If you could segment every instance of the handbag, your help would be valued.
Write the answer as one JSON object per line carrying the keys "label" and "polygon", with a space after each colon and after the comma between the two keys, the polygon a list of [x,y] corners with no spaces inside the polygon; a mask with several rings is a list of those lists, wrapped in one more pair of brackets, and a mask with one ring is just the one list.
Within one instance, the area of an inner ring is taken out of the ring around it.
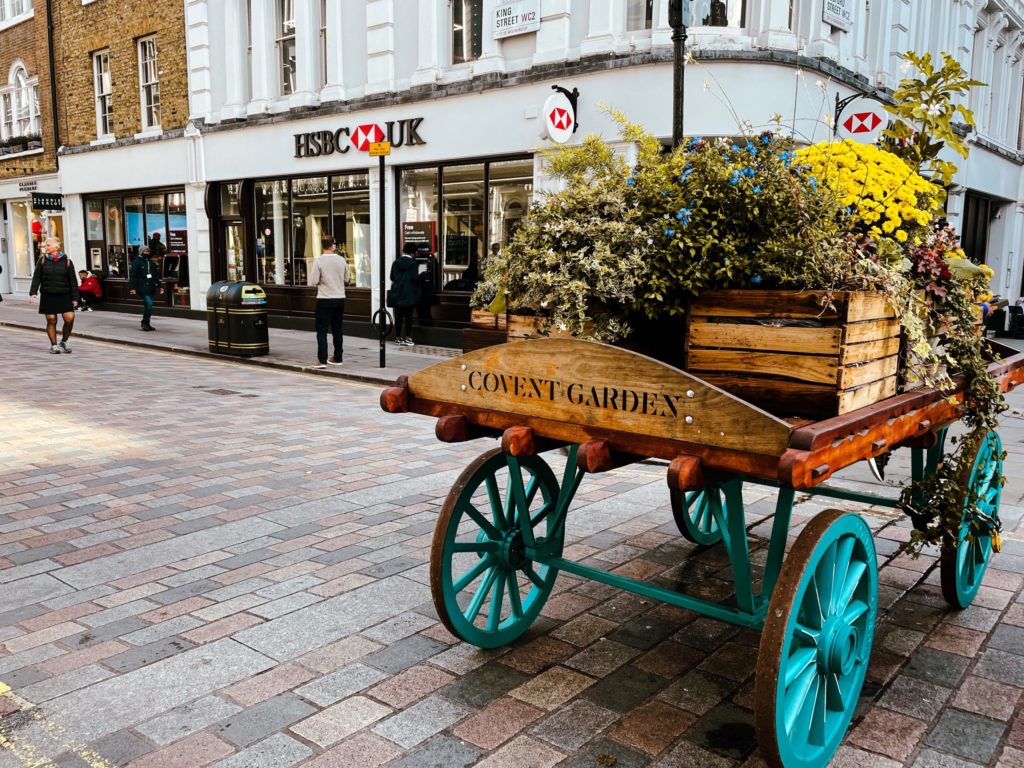
{"label": "handbag", "polygon": [[395,306],[393,292],[393,288],[386,289],[385,302],[387,307],[394,308]]}

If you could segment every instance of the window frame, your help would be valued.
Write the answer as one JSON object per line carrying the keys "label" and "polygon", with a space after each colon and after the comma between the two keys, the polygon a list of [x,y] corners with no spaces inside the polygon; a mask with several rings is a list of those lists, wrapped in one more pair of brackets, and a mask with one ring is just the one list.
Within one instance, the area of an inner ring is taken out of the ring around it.
{"label": "window frame", "polygon": [[30,77],[25,63],[17,59],[12,66],[7,83],[0,87],[0,139],[7,140],[16,136],[24,136],[41,137],[41,128],[38,77]]}
{"label": "window frame", "polygon": [[[93,67],[94,101],[97,140],[109,139],[114,137],[113,126],[113,96],[110,72],[110,48],[105,48],[93,52],[91,55]],[[101,90],[101,80],[105,75],[107,91]],[[105,62],[105,69],[101,66],[101,62]]]}
{"label": "window frame", "polygon": [[0,0],[0,30],[14,26],[34,16],[34,0]]}
{"label": "window frame", "polygon": [[[625,23],[624,28],[626,32],[630,34],[642,33],[650,33],[654,25],[654,0],[626,0],[625,7]],[[630,27],[631,11],[631,5],[644,3],[644,26],[636,27]],[[683,0],[687,2],[690,0]]]}
{"label": "window frame", "polygon": [[[156,33],[138,38],[136,42],[136,48],[138,68],[141,125],[143,131],[157,131],[161,129],[162,121],[162,108],[160,94],[159,48]],[[146,55],[150,49],[153,53],[151,58]],[[153,79],[146,79],[150,73]]]}
{"label": "window frame", "polygon": [[[295,86],[294,79],[296,74],[295,67],[291,69],[292,81],[288,82],[285,78],[285,57],[286,45],[290,42],[297,59],[297,53],[295,23],[295,0],[276,0],[275,17],[276,24],[275,35],[275,45],[277,53],[278,87],[278,92],[281,97],[287,97],[295,93]],[[288,32],[289,26],[289,20],[285,18],[285,13],[288,8],[291,8],[290,27],[290,33]]]}
{"label": "window frame", "polygon": [[[455,66],[470,64],[479,59],[482,55],[483,23],[483,0],[452,0],[449,4],[449,27],[450,65]],[[456,31],[461,32],[461,42],[462,58],[456,59]],[[474,51],[473,46],[473,30],[477,27],[479,50]],[[456,30],[456,8],[458,8],[462,24]],[[465,21],[469,10],[469,22]]]}

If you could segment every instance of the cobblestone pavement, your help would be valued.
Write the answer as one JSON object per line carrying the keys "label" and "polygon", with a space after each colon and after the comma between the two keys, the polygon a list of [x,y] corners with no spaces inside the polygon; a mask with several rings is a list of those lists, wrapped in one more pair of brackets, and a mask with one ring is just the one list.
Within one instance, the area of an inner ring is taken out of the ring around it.
{"label": "cobblestone pavement", "polygon": [[[201,767],[456,766],[758,766],[751,707],[758,635],[563,574],[534,629],[512,647],[485,652],[455,641],[437,622],[429,593],[427,560],[436,513],[458,472],[491,443],[438,444],[429,418],[381,414],[376,387],[85,341],[74,342],[74,355],[49,356],[35,333],[0,328],[3,358],[0,423],[0,768]],[[973,607],[959,613],[945,609],[934,558],[893,557],[909,528],[889,512],[868,512],[881,560],[882,610],[863,704],[834,765],[874,767],[1024,766],[1024,533],[1020,527],[1024,428],[1012,415],[1002,433],[1008,451],[1004,544]],[[664,467],[652,462],[585,479],[566,534],[568,557],[713,596],[728,594],[727,564],[720,547],[697,551],[675,532],[664,487]],[[772,502],[759,490],[747,493],[754,561],[763,556]],[[797,507],[793,533],[823,506],[806,500]],[[863,487],[867,477],[859,469],[840,482]]]}

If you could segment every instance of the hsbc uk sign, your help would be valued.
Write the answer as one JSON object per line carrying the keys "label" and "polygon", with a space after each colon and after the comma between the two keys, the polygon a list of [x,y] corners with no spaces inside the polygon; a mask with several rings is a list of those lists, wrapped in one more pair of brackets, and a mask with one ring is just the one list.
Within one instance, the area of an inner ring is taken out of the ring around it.
{"label": "hsbc uk sign", "polygon": [[370,144],[388,140],[393,148],[426,144],[418,132],[424,118],[412,118],[396,121],[388,121],[381,124],[375,123],[365,123],[353,127],[347,126],[331,131],[326,130],[294,134],[295,158],[326,156],[334,154],[344,154],[353,149],[360,152],[368,152]]}

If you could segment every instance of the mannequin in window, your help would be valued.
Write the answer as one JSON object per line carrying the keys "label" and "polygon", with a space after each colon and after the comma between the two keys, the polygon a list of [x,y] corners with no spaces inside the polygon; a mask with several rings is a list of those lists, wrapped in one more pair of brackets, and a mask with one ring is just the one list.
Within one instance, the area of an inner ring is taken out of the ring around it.
{"label": "mannequin in window", "polygon": [[703,26],[712,26],[723,27],[728,26],[727,9],[726,4],[721,0],[711,0],[710,13],[703,18]]}

